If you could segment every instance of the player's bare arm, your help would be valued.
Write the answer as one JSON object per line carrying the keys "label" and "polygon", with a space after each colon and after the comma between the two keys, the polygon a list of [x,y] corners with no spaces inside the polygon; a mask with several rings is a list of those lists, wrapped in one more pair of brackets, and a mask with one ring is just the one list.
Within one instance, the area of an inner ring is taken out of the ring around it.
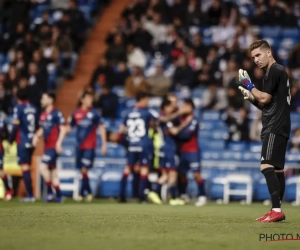
{"label": "player's bare arm", "polygon": [[268,104],[271,101],[272,97],[270,94],[257,90],[259,89],[253,88],[251,92],[255,98],[259,103],[259,104],[263,106],[264,105]]}
{"label": "player's bare arm", "polygon": [[102,145],[101,146],[101,151],[102,155],[106,155],[107,153],[107,141],[106,130],[104,126],[105,125],[99,125],[99,129],[101,138]]}
{"label": "player's bare arm", "polygon": [[43,131],[44,132],[42,127],[40,127],[36,132],[34,135],[32,143],[35,148],[39,140],[43,135]]}
{"label": "player's bare arm", "polygon": [[67,126],[65,125],[60,125],[59,128],[59,134],[56,144],[56,152],[59,154],[63,153],[62,152],[62,143],[67,134],[66,132]]}
{"label": "player's bare arm", "polygon": [[192,121],[193,117],[194,116],[190,115],[185,119],[185,121],[178,126],[177,127],[173,127],[169,128],[169,130],[172,135],[176,135],[180,133],[183,129],[187,127],[190,122]]}

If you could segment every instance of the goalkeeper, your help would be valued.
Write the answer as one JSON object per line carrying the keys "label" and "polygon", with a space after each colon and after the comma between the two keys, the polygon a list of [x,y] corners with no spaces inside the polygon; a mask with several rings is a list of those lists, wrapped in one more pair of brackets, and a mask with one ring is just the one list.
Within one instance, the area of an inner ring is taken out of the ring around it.
{"label": "goalkeeper", "polygon": [[252,57],[256,65],[265,71],[265,75],[261,85],[254,86],[247,72],[241,69],[239,71],[239,81],[243,84],[239,88],[244,96],[244,99],[248,100],[259,109],[262,110],[262,123],[263,127],[261,133],[262,146],[261,159],[261,165],[260,170],[265,177],[272,202],[272,209],[265,215],[256,219],[265,223],[285,220],[285,216],[281,209],[281,202],[283,198],[285,189],[285,178],[284,174],[285,156],[288,141],[290,133],[290,86],[287,74],[284,67],[276,62],[272,55],[271,47],[266,40],[257,40],[250,45],[249,49]]}

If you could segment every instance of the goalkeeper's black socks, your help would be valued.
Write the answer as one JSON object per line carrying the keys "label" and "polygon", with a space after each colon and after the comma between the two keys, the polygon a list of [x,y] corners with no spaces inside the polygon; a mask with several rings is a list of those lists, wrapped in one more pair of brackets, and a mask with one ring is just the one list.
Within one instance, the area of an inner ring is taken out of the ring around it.
{"label": "goalkeeper's black socks", "polygon": [[279,183],[280,189],[280,200],[282,201],[284,196],[285,190],[285,177],[284,172],[276,172],[276,175]]}
{"label": "goalkeeper's black socks", "polygon": [[269,192],[271,197],[272,203],[272,208],[274,209],[279,208],[279,210],[281,206],[280,201],[280,187],[279,182],[276,175],[274,168],[270,167],[271,168],[266,168],[260,172],[262,172],[262,173],[265,177]]}

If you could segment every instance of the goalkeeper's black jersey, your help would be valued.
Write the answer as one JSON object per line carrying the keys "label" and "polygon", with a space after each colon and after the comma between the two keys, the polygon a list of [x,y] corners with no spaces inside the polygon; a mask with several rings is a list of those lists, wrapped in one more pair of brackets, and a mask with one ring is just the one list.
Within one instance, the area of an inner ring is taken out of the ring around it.
{"label": "goalkeeper's black jersey", "polygon": [[266,72],[261,86],[255,86],[260,90],[269,94],[272,95],[271,101],[262,108],[262,123],[263,127],[261,133],[261,139],[268,133],[272,133],[277,134],[289,139],[291,122],[290,121],[290,104],[291,100],[290,91],[290,86],[288,76],[283,66],[275,62]]}

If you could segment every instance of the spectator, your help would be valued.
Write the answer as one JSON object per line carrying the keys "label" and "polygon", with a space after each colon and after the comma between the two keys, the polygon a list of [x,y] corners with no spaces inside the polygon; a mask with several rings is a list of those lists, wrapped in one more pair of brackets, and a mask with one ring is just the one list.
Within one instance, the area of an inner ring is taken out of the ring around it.
{"label": "spectator", "polygon": [[0,74],[0,110],[7,114],[8,114],[11,103],[11,98],[10,96],[5,89],[5,76],[4,74]]}
{"label": "spectator", "polygon": [[18,23],[15,30],[10,35],[10,39],[9,37],[10,43],[11,44],[18,44],[21,40],[22,39],[24,38],[25,34],[25,28],[23,23]]}
{"label": "spectator", "polygon": [[282,21],[285,17],[284,9],[281,8],[278,4],[277,0],[269,0],[269,5],[264,15],[265,15],[265,19],[267,22],[267,24],[277,26],[277,25],[281,25]]}
{"label": "spectator", "polygon": [[223,15],[220,19],[220,22],[218,26],[212,29],[212,42],[217,45],[219,46],[223,44],[230,43],[230,42],[233,38],[235,36],[236,30],[233,26],[229,24],[228,19],[227,17]]}
{"label": "spectator", "polygon": [[61,68],[64,72],[64,75],[68,78],[72,78],[73,72],[74,74],[75,67],[77,60],[77,55],[73,50],[73,46],[72,42],[68,36],[63,34],[60,30],[58,26],[53,26],[52,29],[52,39],[53,43],[58,49],[60,53],[59,58],[60,56],[60,64]]}
{"label": "spectator", "polygon": [[48,78],[47,63],[45,59],[43,58],[42,58],[40,50],[37,50],[33,52],[32,61],[32,62],[36,63],[37,66],[38,64],[38,70],[39,74],[43,75],[47,80]]}
{"label": "spectator", "polygon": [[165,42],[165,39],[167,30],[166,25],[161,22],[161,15],[158,13],[154,13],[153,16],[152,20],[145,20],[143,24],[143,27],[152,35],[153,39],[153,45],[155,46]]}
{"label": "spectator", "polygon": [[51,37],[51,26],[50,26],[47,24],[43,24],[40,29],[40,31],[38,35],[36,36],[39,37],[40,41],[43,42],[50,37]]}
{"label": "spectator", "polygon": [[173,77],[173,84],[172,82],[173,89],[176,88],[178,88],[182,86],[191,87],[189,88],[193,87],[193,78],[194,74],[192,69],[187,63],[186,59],[184,55],[183,55],[179,57],[176,63],[176,68]]}
{"label": "spectator", "polygon": [[13,64],[11,65],[10,65],[6,78],[5,85],[5,89],[12,90],[13,87],[18,85],[19,79],[19,77],[17,69],[15,65]]}
{"label": "spectator", "polygon": [[[113,79],[114,75],[114,71],[112,67],[108,64],[106,58],[103,56],[102,56],[99,61],[98,67],[94,70],[94,72],[90,81],[90,86],[94,89],[97,84],[101,81],[103,84],[105,83],[110,86],[113,86],[114,84]],[[104,81],[103,83],[103,79],[105,79]]]}
{"label": "spectator", "polygon": [[202,65],[202,60],[198,57],[197,57],[194,49],[193,48],[189,48],[188,52],[186,53],[187,55],[187,59],[188,65],[193,69],[191,70],[196,71],[200,69]]}
{"label": "spectator", "polygon": [[222,9],[221,5],[220,0],[214,0],[212,5],[208,10],[207,14],[208,18],[208,24],[211,25],[217,25],[219,24],[220,16],[221,18]]}
{"label": "spectator", "polygon": [[187,8],[186,17],[186,22],[188,25],[192,25],[199,26],[201,23],[201,16],[200,5],[198,1],[194,0],[189,0],[189,3]]}
{"label": "spectator", "polygon": [[47,79],[45,76],[38,72],[38,66],[36,63],[32,62],[30,62],[28,68],[28,82],[29,86],[36,86],[32,89],[38,90],[38,93],[43,93],[47,91]]}
{"label": "spectator", "polygon": [[50,15],[49,11],[44,11],[42,16],[42,20],[40,22],[36,23],[35,22],[34,30],[34,34],[38,36],[41,32],[41,28],[44,26],[48,26],[49,27],[51,26]]}
{"label": "spectator", "polygon": [[101,89],[100,95],[97,101],[96,102],[96,108],[98,108],[102,114],[103,117],[105,118],[109,118],[114,119],[117,117],[118,103],[118,96],[114,93],[113,93],[108,85],[104,85]]}
{"label": "spectator", "polygon": [[240,21],[240,25],[237,26],[237,29],[236,34],[238,42],[238,48],[242,49],[243,50],[248,50],[249,47],[252,42],[254,41],[253,36],[249,28],[249,24],[248,19],[244,18],[243,17]]}
{"label": "spectator", "polygon": [[298,82],[296,86],[294,86],[291,90],[291,111],[297,112],[300,113],[300,82]]}
{"label": "spectator", "polygon": [[146,66],[147,60],[145,53],[139,48],[134,46],[132,43],[129,43],[127,46],[127,64],[129,68],[132,68],[133,66],[137,66],[141,68],[143,68]]}
{"label": "spectator", "polygon": [[58,65],[59,54],[59,50],[58,49],[55,45],[51,39],[51,37],[48,37],[42,45],[40,49],[41,53],[41,54],[48,65],[49,64]]}
{"label": "spectator", "polygon": [[297,17],[293,14],[292,9],[292,8],[287,5],[284,10],[285,11],[285,15],[283,16],[285,16],[283,20],[284,21],[282,25],[287,28],[296,28],[298,26],[298,22]]}
{"label": "spectator", "polygon": [[238,85],[236,84],[234,85],[230,85],[227,90],[228,107],[231,107],[236,110],[241,108],[244,107],[244,96],[243,96],[238,88]]}
{"label": "spectator", "polygon": [[252,125],[251,123],[250,134],[250,138],[253,142],[254,141],[260,142],[261,141],[260,134],[261,136],[262,124],[261,118],[262,120],[262,114],[263,113],[259,112],[257,118],[253,120]]}
{"label": "spectator", "polygon": [[202,38],[200,34],[198,33],[197,33],[193,35],[192,42],[192,46],[195,50],[196,54],[196,56],[202,58],[200,59],[205,59],[207,55],[208,49],[208,47],[202,43]]}
{"label": "spectator", "polygon": [[133,67],[133,70],[132,75],[127,78],[125,82],[125,89],[124,87],[125,92],[125,96],[129,98],[135,98],[138,92],[148,92],[148,84],[142,73],[142,72],[141,68],[137,67]]}
{"label": "spectator", "polygon": [[132,31],[128,38],[129,42],[134,44],[135,46],[140,48],[144,51],[146,52],[150,52],[152,51],[151,44],[153,38],[151,34],[146,30],[145,30],[139,22],[136,21],[132,23]]}
{"label": "spectator", "polygon": [[130,73],[127,67],[126,66],[125,62],[119,62],[117,65],[117,66],[114,73],[114,86],[119,86],[124,87],[126,79],[130,76]]}
{"label": "spectator", "polygon": [[181,21],[185,21],[186,5],[183,0],[174,0],[174,3],[172,7],[171,5],[169,12],[170,16],[170,20],[174,20],[175,18],[181,20]]}
{"label": "spectator", "polygon": [[164,70],[161,64],[157,62],[156,67],[155,74],[147,79],[149,86],[149,92],[154,96],[162,96],[168,93],[169,90],[171,86],[171,79],[168,77],[164,76]]}
{"label": "spectator", "polygon": [[248,142],[249,140],[249,131],[248,127],[249,121],[247,116],[247,112],[245,108],[240,108],[239,111],[237,118],[234,117],[234,112],[233,108],[229,108],[228,107],[226,116],[225,121],[229,128],[229,136],[228,141],[241,141]]}
{"label": "spectator", "polygon": [[216,83],[210,83],[210,84],[206,90],[204,91],[202,101],[202,109],[205,110],[224,111],[228,105],[226,96],[226,92],[224,88],[218,88]]}
{"label": "spectator", "polygon": [[71,35],[72,30],[71,27],[71,22],[69,13],[65,12],[64,12],[62,17],[56,24],[59,28],[62,33],[67,35]]}
{"label": "spectator", "polygon": [[20,43],[17,48],[19,50],[23,52],[24,57],[26,61],[28,61],[32,60],[32,55],[35,50],[39,48],[39,43],[33,39],[33,36],[31,32],[27,32],[25,36],[25,37],[24,41],[20,42]]}
{"label": "spectator", "polygon": [[69,3],[69,8],[67,11],[70,17],[71,36],[74,42],[74,47],[76,52],[77,50],[77,53],[82,46],[84,42],[86,34],[87,22],[85,19],[84,14],[78,8],[77,1],[75,0],[70,0]]}
{"label": "spectator", "polygon": [[110,64],[115,65],[119,62],[122,61],[127,61],[126,50],[124,46],[123,40],[121,35],[116,35],[114,39],[114,43],[110,46],[108,48],[105,54],[106,58]]}
{"label": "spectator", "polygon": [[223,85],[226,89],[228,86],[232,79],[238,77],[238,70],[237,66],[236,61],[232,59],[227,62],[226,68],[223,72],[222,76],[223,76]]}
{"label": "spectator", "polygon": [[293,134],[291,140],[291,152],[300,152],[300,129],[299,127],[294,129]]}
{"label": "spectator", "polygon": [[300,70],[300,43],[299,43],[291,50],[289,58],[288,63],[289,68],[293,70],[296,69]]}
{"label": "spectator", "polygon": [[213,78],[211,74],[211,69],[209,64],[205,61],[204,61],[202,65],[202,68],[195,73],[196,78],[195,81],[195,86],[206,87],[213,81]]}
{"label": "spectator", "polygon": [[16,50],[14,54],[13,52],[13,58],[11,60],[12,64],[14,64],[19,72],[23,73],[26,72],[26,63],[24,59],[24,55],[22,51],[18,50],[17,52]]}

